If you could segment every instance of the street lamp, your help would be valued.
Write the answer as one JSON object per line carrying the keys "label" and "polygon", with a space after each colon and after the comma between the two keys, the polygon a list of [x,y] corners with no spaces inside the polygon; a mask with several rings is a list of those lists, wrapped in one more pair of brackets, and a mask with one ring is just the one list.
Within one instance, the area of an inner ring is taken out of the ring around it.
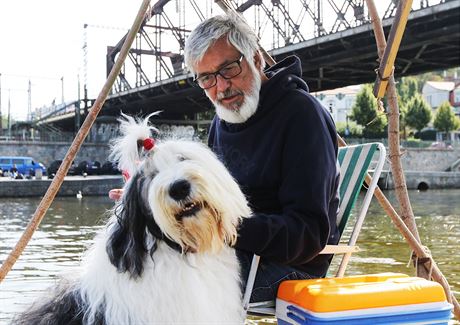
{"label": "street lamp", "polygon": [[346,114],[346,126],[344,134],[346,138],[347,137],[350,135],[350,131],[348,122],[349,116],[350,115]]}
{"label": "street lamp", "polygon": [[2,116],[2,110],[1,99],[2,95],[1,78],[2,74],[0,72],[0,137],[3,133]]}
{"label": "street lamp", "polygon": [[8,140],[11,140],[11,90],[9,90],[8,103]]}
{"label": "street lamp", "polygon": [[63,75],[60,79],[61,83],[61,103],[64,104],[64,77]]}

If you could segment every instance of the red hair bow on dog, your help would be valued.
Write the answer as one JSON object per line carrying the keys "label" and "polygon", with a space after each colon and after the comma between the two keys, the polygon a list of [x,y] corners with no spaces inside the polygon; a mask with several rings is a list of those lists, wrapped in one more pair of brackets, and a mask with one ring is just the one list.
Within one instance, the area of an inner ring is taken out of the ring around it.
{"label": "red hair bow on dog", "polygon": [[147,138],[143,140],[143,145],[144,149],[148,151],[152,149],[153,148],[155,143],[154,141],[155,140],[151,138]]}

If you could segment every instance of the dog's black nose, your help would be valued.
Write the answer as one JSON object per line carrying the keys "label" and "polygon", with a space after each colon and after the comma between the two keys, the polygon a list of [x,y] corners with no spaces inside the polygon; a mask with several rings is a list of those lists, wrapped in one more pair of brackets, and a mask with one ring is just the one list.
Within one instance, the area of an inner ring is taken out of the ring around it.
{"label": "dog's black nose", "polygon": [[179,201],[185,199],[190,193],[191,186],[190,183],[186,180],[177,180],[170,186],[169,190],[169,194],[174,200]]}

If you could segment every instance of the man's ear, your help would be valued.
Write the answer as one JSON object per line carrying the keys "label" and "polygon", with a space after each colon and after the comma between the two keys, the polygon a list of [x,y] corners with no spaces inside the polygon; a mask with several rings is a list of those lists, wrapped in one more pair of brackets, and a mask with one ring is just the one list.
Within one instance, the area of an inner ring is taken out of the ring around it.
{"label": "man's ear", "polygon": [[260,66],[262,65],[262,53],[261,55],[260,51],[256,51],[256,52],[253,57],[255,66],[258,70],[262,71],[264,67]]}
{"label": "man's ear", "polygon": [[255,53],[253,58],[254,62],[256,68],[260,70],[260,66],[261,62],[260,55],[259,51],[255,51],[257,52]]}

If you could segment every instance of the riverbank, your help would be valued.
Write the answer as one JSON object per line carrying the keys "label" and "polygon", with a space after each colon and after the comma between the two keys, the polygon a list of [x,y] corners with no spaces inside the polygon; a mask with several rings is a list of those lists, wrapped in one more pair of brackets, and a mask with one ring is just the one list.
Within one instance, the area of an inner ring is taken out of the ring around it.
{"label": "riverbank", "polygon": [[[111,189],[118,188],[123,186],[123,180],[121,175],[106,175],[102,176],[66,176],[57,196],[75,196],[80,191],[83,196],[106,196]],[[13,179],[6,177],[0,177],[0,197],[40,197],[44,195],[52,181],[52,180],[45,177],[41,179]]]}
{"label": "riverbank", "polygon": [[[418,190],[441,189],[460,189],[460,172],[425,171],[403,171],[406,179],[406,185],[409,190]],[[391,190],[395,188],[395,186],[391,171],[385,169],[381,174],[378,185],[383,190]]]}
{"label": "riverbank", "polygon": [[[102,176],[66,176],[57,196],[75,196],[80,190],[83,196],[106,196],[111,189],[115,188],[119,188],[123,186],[123,180],[121,175],[104,175]],[[460,172],[440,172],[418,171],[405,171],[407,188],[411,190],[450,189],[460,189]],[[52,180],[48,179],[44,176],[41,180],[33,179],[27,179],[17,180],[6,177],[0,177],[0,197],[42,197],[46,192]],[[390,171],[384,170],[381,175],[379,182],[379,187],[383,190],[390,189],[394,189],[394,182]]]}

